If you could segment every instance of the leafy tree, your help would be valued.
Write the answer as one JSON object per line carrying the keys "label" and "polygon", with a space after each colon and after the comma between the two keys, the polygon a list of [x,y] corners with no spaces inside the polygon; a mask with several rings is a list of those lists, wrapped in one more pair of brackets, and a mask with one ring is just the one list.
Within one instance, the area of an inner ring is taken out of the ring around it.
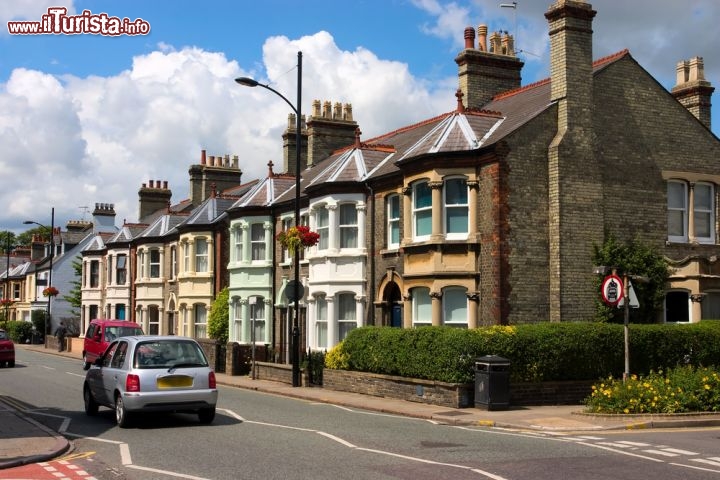
{"label": "leafy tree", "polygon": [[80,256],[77,256],[72,263],[73,271],[74,269],[75,280],[69,282],[73,286],[68,293],[61,298],[66,301],[73,307],[71,314],[79,319],[79,310],[82,305],[81,289],[82,283],[81,284],[82,276],[82,261]]}
{"label": "leafy tree", "polygon": [[39,226],[31,228],[24,232],[17,235],[15,239],[16,239],[16,245],[30,245],[32,242],[33,235],[37,235],[44,239],[49,240],[48,235],[50,229]]}
{"label": "leafy tree", "polygon": [[[602,246],[594,246],[593,261],[595,265],[603,265],[609,267],[616,268],[618,275],[644,276],[648,278],[650,282],[644,283],[631,281],[640,305],[638,309],[630,309],[630,323],[655,323],[657,319],[657,313],[663,308],[665,293],[665,286],[670,275],[670,269],[667,261],[657,249],[642,242],[638,238],[622,245],[613,235],[609,235]],[[624,309],[606,305],[598,295],[596,317],[596,321],[620,323],[624,323]],[[597,290],[599,293],[602,278],[598,277],[597,282]],[[619,306],[623,306],[624,299]]]}
{"label": "leafy tree", "polygon": [[229,289],[226,287],[218,293],[211,307],[211,311],[208,321],[208,336],[218,341],[222,344],[227,343],[229,336]]}

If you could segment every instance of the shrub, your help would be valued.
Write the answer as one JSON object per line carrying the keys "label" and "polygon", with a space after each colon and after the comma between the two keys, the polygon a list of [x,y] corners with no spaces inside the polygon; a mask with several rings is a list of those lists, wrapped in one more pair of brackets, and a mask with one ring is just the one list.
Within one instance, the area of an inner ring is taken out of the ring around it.
{"label": "shrub", "polygon": [[19,321],[6,321],[7,328],[6,329],[8,334],[12,340],[16,343],[23,343],[27,340],[31,338],[32,334],[32,328],[33,326],[31,322]]}
{"label": "shrub", "polygon": [[226,287],[218,293],[212,305],[208,321],[208,332],[209,338],[215,339],[221,344],[226,344],[229,337],[229,289]]}
{"label": "shrub", "polygon": [[[621,376],[624,369],[624,330],[622,325],[607,323],[546,323],[485,327],[470,330],[445,327],[425,327],[410,329],[401,329],[389,327],[364,327],[353,330],[339,346],[328,352],[327,367],[456,383],[471,383],[474,379],[473,369],[476,358],[487,355],[498,355],[511,361],[511,382],[586,380]],[[701,366],[720,365],[720,322],[709,321],[691,325],[630,325],[631,368],[635,373],[644,374],[689,362]]]}
{"label": "shrub", "polygon": [[592,393],[585,401],[588,411],[595,413],[653,414],[663,414],[690,412],[720,411],[720,376],[715,368],[686,366],[670,368],[666,373],[662,371],[652,372],[645,376],[632,375],[625,382],[611,377],[592,386]]}

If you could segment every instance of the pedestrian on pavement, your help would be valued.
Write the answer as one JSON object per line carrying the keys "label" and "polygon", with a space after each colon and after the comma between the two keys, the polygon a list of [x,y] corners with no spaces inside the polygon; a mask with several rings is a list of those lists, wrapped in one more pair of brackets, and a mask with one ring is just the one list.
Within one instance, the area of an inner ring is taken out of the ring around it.
{"label": "pedestrian on pavement", "polygon": [[67,334],[67,329],[65,326],[63,321],[61,321],[58,327],[55,332],[55,336],[57,337],[58,343],[58,351],[61,352],[65,349],[65,338]]}

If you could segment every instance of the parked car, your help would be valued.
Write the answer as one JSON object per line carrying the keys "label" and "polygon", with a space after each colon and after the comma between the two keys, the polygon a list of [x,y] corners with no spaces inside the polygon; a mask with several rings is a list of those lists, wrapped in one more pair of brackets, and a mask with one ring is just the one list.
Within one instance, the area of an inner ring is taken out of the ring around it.
{"label": "parked car", "polygon": [[105,351],[112,340],[124,336],[143,335],[142,328],[136,323],[123,320],[111,319],[93,319],[89,325],[85,334],[83,350],[82,354],[84,370],[88,370],[93,362]]}
{"label": "parked car", "polygon": [[15,351],[14,344],[5,330],[0,329],[0,366],[6,365],[11,368],[15,366]]}
{"label": "parked car", "polygon": [[173,336],[132,336],[119,338],[111,343],[106,350],[93,364],[87,372],[83,387],[85,412],[91,416],[97,414],[100,405],[114,409],[117,423],[121,428],[127,427],[135,414],[143,412],[169,412],[196,413],[201,423],[210,423],[214,420],[218,395],[215,373],[209,365],[201,346],[192,338]]}

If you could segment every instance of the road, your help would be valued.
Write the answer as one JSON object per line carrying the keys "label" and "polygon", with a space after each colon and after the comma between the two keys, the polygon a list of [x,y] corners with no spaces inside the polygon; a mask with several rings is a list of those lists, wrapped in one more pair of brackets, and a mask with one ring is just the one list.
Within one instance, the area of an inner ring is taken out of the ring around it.
{"label": "road", "polygon": [[[439,425],[427,421],[356,410],[221,386],[217,417],[212,425],[200,425],[195,415],[158,415],[143,418],[134,429],[118,429],[111,411],[103,408],[97,418],[84,415],[81,388],[84,375],[80,361],[19,349],[16,368],[0,371],[0,395],[12,398],[16,407],[73,440],[75,450],[60,463],[30,466],[34,468],[61,468],[88,473],[77,478],[152,480],[181,478],[217,480],[228,479],[400,479],[415,480],[438,479],[477,480],[564,479],[720,479],[720,429],[629,431],[567,434]],[[0,478],[59,478],[59,475],[23,477],[18,472],[0,471]]]}

